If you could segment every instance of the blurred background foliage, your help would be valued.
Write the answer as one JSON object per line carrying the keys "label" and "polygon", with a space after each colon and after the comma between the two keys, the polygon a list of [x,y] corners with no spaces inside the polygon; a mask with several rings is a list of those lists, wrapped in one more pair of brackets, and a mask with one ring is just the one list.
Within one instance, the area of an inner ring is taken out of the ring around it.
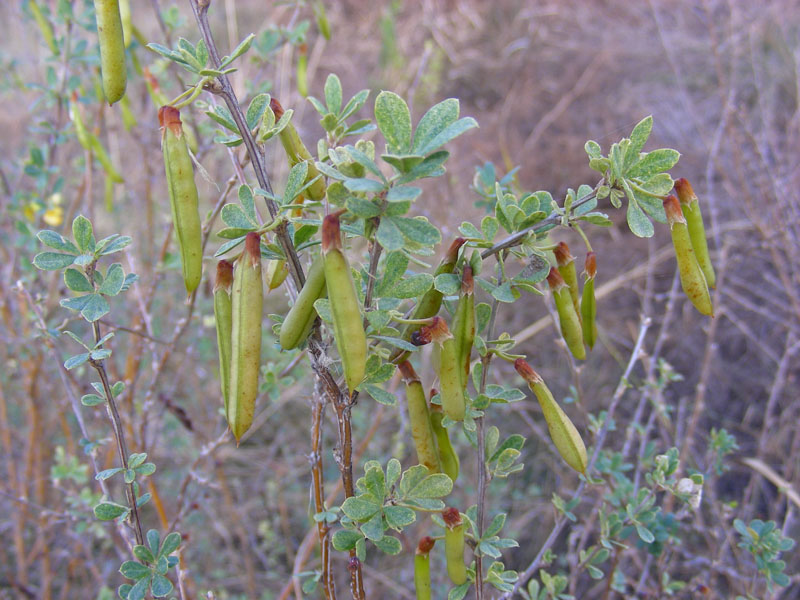
{"label": "blurred background foliage", "polygon": [[[407,98],[415,119],[441,98],[459,97],[462,114],[476,117],[481,129],[452,143],[447,176],[430,182],[417,209],[453,238],[462,220],[478,221],[484,213],[476,167],[490,185],[514,169],[513,185],[563,196],[568,186],[595,182],[582,147],[588,138],[608,147],[648,113],[655,117],[650,147],[673,146],[683,153],[675,175],[689,178],[704,204],[719,281],[714,297],[717,318],[702,322],[680,295],[666,230],[648,240],[631,237],[620,213],[615,226],[593,235],[598,268],[600,346],[576,374],[569,371],[546,305],[533,297],[501,320],[559,397],[581,400],[569,407],[582,431],[608,403],[645,313],[654,320],[645,347],[650,353],[630,381],[637,389],[624,398],[608,445],[620,454],[609,472],[625,477],[652,467],[653,448],[677,447],[686,466],[707,475],[701,507],[675,524],[678,539],[656,557],[634,547],[616,552],[599,583],[579,573],[579,550],[596,539],[599,494],[570,509],[579,519],[555,547],[559,557],[547,570],[568,575],[563,591],[582,598],[733,598],[736,594],[789,599],[800,595],[798,577],[771,591],[754,583],[754,557],[740,549],[733,518],[774,520],[785,536],[799,537],[800,442],[798,384],[800,369],[800,86],[800,13],[794,0],[759,3],[731,0],[625,2],[620,0],[335,2],[326,7],[332,35],[327,41],[315,25],[313,3],[213,0],[212,18],[218,43],[226,51],[251,31],[258,37],[232,80],[241,99],[266,90],[296,111],[294,118],[309,146],[323,134],[313,110],[296,92],[295,69],[301,44],[307,44],[309,94],[320,97],[327,73],[337,72],[348,96],[363,88],[394,90]],[[105,469],[115,465],[113,441],[104,414],[83,409],[87,440],[69,408],[70,397],[90,392],[85,374],[60,370],[67,347],[43,339],[30,304],[35,302],[50,329],[62,329],[68,316],[58,305],[64,281],[32,268],[37,229],[66,227],[82,211],[104,235],[119,231],[134,238],[124,266],[142,279],[103,321],[117,331],[110,371],[128,386],[122,405],[131,445],[158,464],[144,521],[181,531],[186,544],[180,560],[191,593],[214,589],[218,598],[284,598],[295,594],[291,573],[314,571],[314,555],[302,544],[310,528],[308,367],[265,343],[263,393],[253,430],[239,449],[223,439],[210,287],[206,280],[194,311],[187,315],[169,223],[155,107],[141,75],[128,82],[128,110],[110,110],[98,101],[97,53],[89,2],[71,2],[76,19],[69,27],[55,15],[59,3],[41,0],[63,50],[56,56],[39,33],[27,1],[0,3],[0,102],[2,219],[0,223],[0,359],[0,598],[108,598],[120,581],[121,539],[90,515],[100,493],[87,468],[87,449]],[[489,505],[509,512],[505,533],[519,540],[520,548],[506,554],[506,568],[526,568],[554,522],[553,492],[568,498],[576,483],[551,452],[534,401],[506,406],[502,432],[529,435],[522,457],[527,469],[489,491]],[[147,67],[170,98],[183,91],[180,73],[140,44],[143,40],[173,45],[178,37],[199,38],[187,3],[133,1],[133,21],[145,39],[131,43],[139,67]],[[411,451],[405,413],[363,399],[352,413],[358,459],[404,457]],[[233,175],[230,158],[213,140],[216,127],[196,108],[186,113],[199,141],[197,156],[217,185],[198,179],[202,211],[211,211]],[[83,118],[105,146],[125,183],[107,186],[101,166],[86,170],[87,155],[75,140],[67,105],[73,91],[81,98]],[[412,598],[411,565],[376,556],[364,569],[371,598]],[[279,189],[287,174],[283,155],[273,143],[267,153]],[[287,297],[279,290],[268,295],[264,314],[285,312]],[[335,492],[339,474],[328,448],[325,463],[329,492]],[[471,505],[476,491],[465,485],[457,503]],[[798,572],[798,554],[786,553],[788,575]],[[476,481],[475,465],[462,460],[466,481]],[[499,368],[495,376],[515,380],[514,370]],[[338,555],[335,569],[344,573],[346,555]],[[334,423],[327,421],[326,439],[335,440]]]}

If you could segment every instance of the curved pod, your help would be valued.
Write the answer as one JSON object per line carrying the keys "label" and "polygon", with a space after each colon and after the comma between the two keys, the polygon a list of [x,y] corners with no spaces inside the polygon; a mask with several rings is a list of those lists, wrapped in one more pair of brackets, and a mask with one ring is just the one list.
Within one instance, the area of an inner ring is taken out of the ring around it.
{"label": "curved pod", "polygon": [[442,469],[431,422],[425,393],[419,378],[410,363],[406,361],[400,364],[399,368],[405,384],[406,398],[412,437],[417,455],[418,463],[424,466],[432,473],[439,473]]}
{"label": "curved pod", "polygon": [[319,256],[312,264],[308,271],[305,283],[281,325],[279,339],[282,349],[289,350],[298,347],[307,337],[311,327],[317,316],[314,307],[314,302],[325,294],[325,272],[323,256]]}
{"label": "curved pod", "polygon": [[547,280],[552,292],[559,319],[562,336],[574,357],[579,360],[583,360],[587,357],[583,341],[583,336],[581,323],[575,308],[569,288],[557,269],[551,268]]}
{"label": "curved pod", "polygon": [[710,257],[705,229],[699,201],[690,183],[684,177],[675,181],[674,185],[680,202],[682,212],[686,221],[693,249],[698,263],[705,277],[708,286],[714,289],[716,281],[715,272]]}

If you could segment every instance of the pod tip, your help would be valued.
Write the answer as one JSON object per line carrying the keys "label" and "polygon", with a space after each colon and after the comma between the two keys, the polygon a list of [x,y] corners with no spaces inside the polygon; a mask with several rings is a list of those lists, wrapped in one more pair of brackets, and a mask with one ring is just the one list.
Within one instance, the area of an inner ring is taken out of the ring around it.
{"label": "pod tip", "polygon": [[442,517],[445,523],[448,528],[452,529],[462,524],[462,521],[460,513],[458,509],[454,507],[446,507],[442,512]]}
{"label": "pod tip", "polygon": [[250,259],[252,265],[260,264],[261,260],[260,241],[260,235],[254,231],[247,234],[245,241],[245,251],[244,255]]}
{"label": "pod tip", "polygon": [[180,132],[182,128],[179,109],[170,105],[160,106],[158,113],[159,124],[161,128],[168,127],[177,135]]}
{"label": "pod tip", "polygon": [[270,108],[273,112],[276,120],[279,120],[283,115],[285,111],[280,103],[276,98],[272,97],[270,101]]}
{"label": "pod tip", "polygon": [[431,341],[441,343],[452,336],[446,323],[441,317],[436,316],[431,319],[429,324],[423,326],[411,335],[411,342],[418,346],[430,343]]}
{"label": "pod tip", "polygon": [[547,280],[551,290],[556,291],[567,285],[563,278],[559,272],[555,267],[551,267],[550,271],[547,277]]}
{"label": "pod tip", "polygon": [[691,185],[687,179],[683,178],[675,179],[674,186],[675,190],[681,203],[687,204],[698,199]]}
{"label": "pod tip", "polygon": [[462,270],[461,291],[462,294],[474,294],[474,287],[473,270],[471,266],[467,264],[465,264]]}
{"label": "pod tip", "polygon": [[416,554],[428,554],[433,548],[435,544],[435,539],[429,536],[425,536],[420,539],[417,547]]}
{"label": "pod tip", "polygon": [[522,358],[517,358],[514,363],[514,366],[519,375],[522,376],[525,381],[530,384],[534,384],[541,383],[543,380],[535,370]]}
{"label": "pod tip", "polygon": [[233,266],[228,260],[220,260],[217,265],[217,270],[214,288],[214,293],[221,289],[223,289],[230,292],[233,280]]}
{"label": "pod tip", "polygon": [[410,385],[412,383],[421,381],[418,376],[413,367],[409,361],[404,361],[398,365],[403,380],[406,385]]}
{"label": "pod tip", "polygon": [[341,249],[340,220],[340,215],[346,210],[341,210],[325,216],[322,225],[322,249],[323,253],[327,253],[331,249]]}
{"label": "pod tip", "polygon": [[457,259],[460,248],[466,243],[466,239],[462,237],[456,237],[448,249],[444,263],[455,263]]}
{"label": "pod tip", "polygon": [[584,270],[588,278],[594,278],[596,274],[596,253],[592,251],[589,251],[586,256]]}
{"label": "pod tip", "polygon": [[574,261],[575,257],[571,255],[568,245],[564,241],[560,241],[554,250],[556,261],[559,267],[565,266],[571,262]]}
{"label": "pod tip", "polygon": [[674,195],[670,195],[663,200],[663,206],[666,214],[667,220],[671,227],[676,222],[684,223],[686,222],[681,210],[678,198]]}

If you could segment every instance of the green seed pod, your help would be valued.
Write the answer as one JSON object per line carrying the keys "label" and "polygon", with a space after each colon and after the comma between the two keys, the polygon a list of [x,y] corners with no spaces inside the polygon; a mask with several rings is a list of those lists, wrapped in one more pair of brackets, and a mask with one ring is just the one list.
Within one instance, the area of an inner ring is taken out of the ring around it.
{"label": "green seed pod", "polygon": [[119,0],[119,9],[123,32],[124,48],[128,48],[133,38],[133,32],[130,3],[130,0]]}
{"label": "green seed pod", "polygon": [[542,379],[525,360],[520,358],[515,361],[515,368],[525,381],[536,396],[544,415],[552,441],[561,456],[569,466],[581,473],[585,473],[588,462],[586,449],[580,435],[572,422],[553,398],[552,394]]}
{"label": "green seed pod", "polygon": [[101,71],[104,93],[109,104],[113,104],[121,99],[125,92],[127,77],[125,61],[125,48],[122,23],[120,13],[119,0],[94,0],[95,13],[97,26],[101,60]]}
{"label": "green seed pod", "polygon": [[705,277],[709,287],[714,288],[716,281],[715,272],[710,258],[703,219],[699,202],[688,180],[682,178],[675,181],[674,185],[680,201],[682,212],[686,221],[693,249],[698,263]]}
{"label": "green seed pod", "polygon": [[115,183],[121,183],[124,181],[122,176],[115,168],[108,153],[96,135],[89,131],[84,124],[77,99],[77,93],[73,93],[69,106],[69,114],[75,128],[77,138],[82,147],[93,155],[101,165],[107,176]]}
{"label": "green seed pod", "polygon": [[36,0],[30,0],[29,5],[28,5],[32,15],[37,24],[44,39],[51,51],[55,55],[59,55],[60,53],[58,46],[56,42],[52,26],[49,20],[44,15]]}
{"label": "green seed pod", "polygon": [[319,256],[312,264],[307,274],[305,283],[292,307],[289,311],[281,326],[279,338],[281,346],[284,350],[290,350],[296,348],[306,339],[317,316],[314,306],[314,302],[325,294],[325,270],[323,257]]}
{"label": "green seed pod", "polygon": [[304,98],[306,98],[308,94],[307,69],[307,45],[303,43],[298,46],[298,59],[296,73],[296,79],[297,89],[300,95]]}
{"label": "green seed pod", "polygon": [[458,359],[455,339],[449,330],[444,320],[437,316],[432,319],[430,324],[423,327],[412,335],[412,344],[421,345],[433,342],[440,352],[439,367],[437,374],[439,378],[441,391],[440,396],[444,414],[454,421],[462,421],[466,413],[466,401],[462,386],[462,380],[463,368]]}
{"label": "green seed pod", "polygon": [[576,359],[583,360],[587,357],[583,341],[583,335],[580,320],[574,306],[570,292],[568,287],[558,270],[551,268],[547,280],[552,292],[559,318],[561,333],[570,351]]}
{"label": "green seed pod", "polygon": [[231,358],[229,396],[227,419],[238,444],[242,436],[252,425],[258,391],[258,376],[260,365],[263,292],[261,269],[260,238],[259,234],[252,232],[247,234],[244,251],[235,266],[231,300],[232,312]]}
{"label": "green seed pod", "polygon": [[584,272],[585,278],[580,307],[584,342],[591,351],[597,339],[595,285],[596,265],[596,256],[594,252],[588,252],[586,256]]}
{"label": "green seed pod", "polygon": [[579,290],[577,273],[575,263],[575,257],[571,255],[568,245],[562,241],[555,248],[554,253],[557,264],[557,268],[568,287],[576,313],[580,318]]}
{"label": "green seed pod", "polygon": [[264,272],[265,283],[269,291],[276,289],[284,282],[288,275],[288,266],[285,260],[270,260]]}
{"label": "green seed pod", "polygon": [[[307,161],[308,169],[305,181],[307,183],[315,179],[317,180],[305,190],[304,194],[313,201],[323,201],[326,196],[326,185],[318,170],[312,156],[302,141],[291,120],[278,135],[287,157],[290,168],[303,161]],[[274,114],[277,121],[284,115],[284,110],[276,98],[271,98],[270,107]]]}
{"label": "green seed pod", "polygon": [[686,221],[681,211],[679,201],[673,194],[664,199],[664,208],[671,231],[672,240],[678,266],[681,283],[685,294],[700,313],[704,315],[713,316],[713,308],[706,280],[693,249]]}
{"label": "green seed pod", "polygon": [[[432,287],[422,297],[413,312],[411,318],[415,320],[427,319],[436,316],[440,310],[444,294]],[[457,263],[459,250],[466,240],[460,237],[452,242],[446,254],[435,271],[434,276],[442,274],[449,274],[453,272]],[[411,341],[412,335],[420,329],[423,325],[415,324],[406,327],[401,337],[406,341]],[[391,355],[390,360],[398,365],[409,357],[409,352],[398,350]]]}
{"label": "green seed pod", "polygon": [[333,213],[324,218],[322,229],[322,251],[324,258],[325,277],[334,325],[334,334],[338,350],[342,360],[342,366],[349,393],[352,398],[356,387],[364,378],[366,366],[367,350],[366,337],[358,298],[349,264],[342,250],[339,217],[341,213]]}
{"label": "green seed pod", "polygon": [[232,333],[232,302],[231,298],[233,279],[233,265],[225,259],[218,262],[215,285],[213,290],[214,300],[214,310],[220,369],[220,381],[225,410],[227,416],[229,394]]}
{"label": "green seed pod", "polygon": [[435,544],[435,540],[428,535],[420,539],[415,555],[414,568],[414,579],[416,596],[416,600],[431,600],[430,552]]}
{"label": "green seed pod", "polygon": [[474,287],[472,268],[466,263],[463,268],[461,288],[461,293],[456,310],[453,323],[453,333],[455,338],[457,361],[461,367],[461,381],[462,391],[465,393],[469,378],[471,353],[476,331],[476,320],[474,298]]}
{"label": "green seed pod", "polygon": [[449,578],[454,585],[460,585],[466,582],[467,578],[467,572],[464,560],[465,538],[464,525],[460,513],[456,508],[449,507],[442,510],[442,516],[446,526],[444,535],[445,545],[446,566]]}
{"label": "green seed pod", "polygon": [[179,110],[171,106],[164,106],[159,109],[159,119],[162,129],[162,146],[173,222],[181,255],[184,281],[188,293],[193,292],[199,285],[202,275],[202,237],[198,203],[198,195],[195,183],[192,162],[183,131]]}
{"label": "green seed pod", "polygon": [[427,404],[423,387],[418,376],[409,362],[405,361],[398,366],[405,384],[410,427],[419,465],[423,465],[432,473],[437,473],[442,471]]}
{"label": "green seed pod", "polygon": [[[436,437],[438,450],[442,470],[454,483],[457,478],[459,473],[460,465],[458,456],[452,446],[449,436],[448,429],[442,425],[443,415],[442,409],[440,405],[430,404],[430,418],[433,431]],[[432,390],[431,395],[437,394]]]}

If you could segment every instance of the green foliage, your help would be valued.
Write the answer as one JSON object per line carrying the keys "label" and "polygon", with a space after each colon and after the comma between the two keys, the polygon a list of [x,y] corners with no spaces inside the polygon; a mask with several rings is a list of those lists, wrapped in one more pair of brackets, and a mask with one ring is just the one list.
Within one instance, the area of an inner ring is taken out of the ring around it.
{"label": "green foliage", "polygon": [[779,558],[782,552],[790,551],[795,545],[794,540],[784,536],[774,521],[764,522],[758,519],[752,520],[749,525],[740,519],[735,519],[733,524],[740,537],[739,547],[750,553],[755,561],[757,570],[764,578],[771,593],[773,584],[781,586],[789,586],[790,578],[783,572],[786,566],[785,562]]}

